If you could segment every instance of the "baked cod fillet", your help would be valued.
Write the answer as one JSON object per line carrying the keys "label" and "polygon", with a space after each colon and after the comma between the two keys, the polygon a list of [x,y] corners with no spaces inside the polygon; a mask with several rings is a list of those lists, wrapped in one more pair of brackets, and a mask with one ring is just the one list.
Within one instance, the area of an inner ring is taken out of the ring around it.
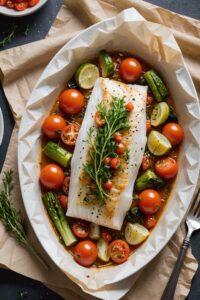
{"label": "baked cod fillet", "polygon": [[[71,163],[71,177],[69,189],[67,216],[78,218],[85,220],[114,229],[120,230],[127,212],[131,205],[134,185],[143,156],[146,143],[146,109],[147,87],[136,85],[127,85],[123,83],[105,78],[99,78],[96,82],[89,100],[81,128],[79,133]],[[97,128],[94,120],[94,116],[100,103],[108,109],[112,108],[113,98],[124,99],[125,103],[132,102],[135,108],[128,115],[129,128],[123,134],[123,143],[129,151],[129,160],[122,159],[121,166],[115,171],[115,175],[112,179],[113,188],[109,191],[108,196],[103,203],[94,197],[93,201],[86,201],[90,192],[91,186],[83,178],[83,167],[91,158],[89,154],[91,149],[91,145],[88,141],[88,132],[92,129],[92,137],[94,141],[97,133]]]}

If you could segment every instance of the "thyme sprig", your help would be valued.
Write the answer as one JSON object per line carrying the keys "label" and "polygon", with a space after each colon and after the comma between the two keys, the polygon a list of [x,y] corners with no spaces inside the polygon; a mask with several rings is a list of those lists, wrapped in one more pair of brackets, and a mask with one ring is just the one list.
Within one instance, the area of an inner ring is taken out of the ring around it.
{"label": "thyme sprig", "polygon": [[130,126],[128,118],[128,113],[125,107],[125,99],[123,98],[121,99],[113,96],[113,100],[111,104],[111,108],[107,109],[105,105],[101,102],[98,106],[97,109],[100,114],[105,121],[105,125],[103,127],[97,128],[96,136],[94,139],[94,129],[90,128],[88,132],[88,138],[87,142],[90,144],[91,148],[89,153],[90,157],[90,161],[83,166],[83,170],[92,180],[96,185],[96,189],[95,191],[97,199],[104,203],[107,198],[109,198],[109,194],[103,189],[102,184],[108,180],[112,177],[109,167],[105,166],[103,162],[106,157],[116,157],[117,155],[115,152],[116,147],[116,143],[113,138],[114,133],[124,130],[129,130]]}
{"label": "thyme sprig", "polygon": [[5,45],[9,43],[14,39],[18,25],[16,24],[12,24],[9,30],[8,29],[8,33],[7,36],[0,41],[0,47],[4,47]]}
{"label": "thyme sprig", "polygon": [[14,171],[10,170],[4,173],[4,176],[2,181],[3,185],[1,190],[0,191],[0,219],[2,222],[5,228],[16,240],[21,246],[28,248],[30,251],[39,261],[45,268],[45,270],[49,268],[36,251],[31,244],[28,238],[24,222],[19,211],[17,211],[13,205],[12,201],[13,181],[13,172]]}

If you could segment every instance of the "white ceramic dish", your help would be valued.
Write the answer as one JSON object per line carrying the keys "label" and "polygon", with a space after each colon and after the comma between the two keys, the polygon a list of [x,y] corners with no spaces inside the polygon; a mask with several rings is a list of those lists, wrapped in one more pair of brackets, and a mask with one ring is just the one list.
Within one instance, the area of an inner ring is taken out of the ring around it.
{"label": "white ceramic dish", "polygon": [[3,115],[1,109],[0,110],[0,147],[3,139],[4,131],[4,122]]}
{"label": "white ceramic dish", "polygon": [[[62,271],[85,291],[93,291],[103,287],[108,284],[113,284],[137,272],[153,259],[162,249],[176,231],[190,204],[197,180],[199,171],[199,156],[200,152],[198,140],[200,128],[200,119],[199,106],[195,89],[190,76],[184,62],[179,48],[170,32],[165,28],[157,24],[150,23],[145,20],[137,13],[132,8],[123,12],[116,17],[99,23],[82,32],[65,45],[55,56],[46,68],[35,87],[30,98],[22,119],[19,135],[18,160],[20,182],[23,199],[27,214],[34,230],[43,247],[52,259]],[[174,99],[177,112],[185,133],[185,138],[181,148],[179,159],[179,173],[167,206],[156,227],[148,239],[130,256],[128,261],[120,265],[101,269],[85,268],[75,263],[72,257],[59,242],[49,223],[41,198],[41,192],[38,179],[39,177],[40,167],[38,159],[41,140],[41,125],[45,116],[49,113],[59,94],[80,63],[86,62],[97,55],[100,49],[126,51],[130,52],[133,50],[141,58],[151,63],[164,78]]]}
{"label": "white ceramic dish", "polygon": [[32,14],[33,13],[40,9],[48,0],[40,0],[40,2],[36,5],[34,7],[30,7],[26,9],[23,11],[17,11],[13,9],[10,9],[4,6],[0,6],[0,14],[7,16],[14,17],[20,17]]}

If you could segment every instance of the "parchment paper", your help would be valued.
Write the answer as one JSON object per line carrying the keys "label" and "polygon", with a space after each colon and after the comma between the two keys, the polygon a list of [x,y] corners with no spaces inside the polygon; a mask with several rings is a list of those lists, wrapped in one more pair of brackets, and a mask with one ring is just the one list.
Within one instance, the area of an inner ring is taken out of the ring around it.
{"label": "parchment paper", "polygon": [[[120,10],[122,7],[116,9],[111,1],[107,2],[87,1],[79,1],[81,14],[78,20],[71,10],[62,9],[53,29],[51,37],[43,41],[9,50],[1,54],[1,69],[4,75],[4,89],[17,121],[21,118],[23,106],[27,99],[33,86],[42,70],[42,66],[46,64],[52,56],[68,38],[74,36],[74,32],[95,22],[101,19],[115,14],[116,10]],[[177,21],[173,23],[176,37],[188,62],[189,67],[194,79],[197,79],[197,72],[199,60],[197,55],[199,47],[199,22],[168,12],[162,9],[155,9],[155,7],[141,1],[123,1],[124,8],[133,5],[146,17],[153,21],[169,23],[172,18]],[[4,233],[3,228],[1,228],[1,248],[0,252],[1,262],[8,267],[33,278],[36,278],[44,282],[51,284],[51,288],[55,289],[66,298],[73,295],[67,291],[61,287],[72,288],[76,292],[80,291],[60,273],[54,266],[51,276],[40,269],[36,262],[34,262],[27,252],[19,247]],[[126,298],[129,299],[148,299],[150,294],[155,299],[159,299],[172,266],[181,242],[183,234],[179,230],[179,234],[169,244],[162,253],[145,269],[145,273],[138,281]],[[184,270],[180,278],[181,283],[177,290],[178,295],[176,299],[184,299],[187,293],[191,278],[196,268],[196,266],[190,252],[189,252],[185,262],[189,268]],[[15,170],[16,162],[16,156],[14,150],[16,150],[16,130],[12,139],[4,169],[12,166]],[[16,190],[15,196],[15,202],[21,207],[20,197]],[[192,33],[193,37],[184,33],[186,29]],[[197,89],[199,89],[199,81],[195,80]],[[30,58],[30,49],[35,58]],[[158,276],[160,269],[162,272],[159,276],[159,287],[158,284]],[[52,286],[53,284],[60,287],[59,290]],[[145,8],[150,6],[151,10]],[[62,19],[65,22],[63,27]],[[77,5],[76,1],[72,2]],[[16,180],[16,188],[18,184]],[[80,299],[80,297],[76,298],[72,299]]]}

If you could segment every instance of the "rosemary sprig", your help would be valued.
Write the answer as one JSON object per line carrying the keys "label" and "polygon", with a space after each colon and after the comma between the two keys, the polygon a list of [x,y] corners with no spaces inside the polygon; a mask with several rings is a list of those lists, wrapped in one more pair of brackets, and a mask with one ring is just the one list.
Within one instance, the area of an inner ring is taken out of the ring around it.
{"label": "rosemary sprig", "polygon": [[[117,155],[115,152],[116,147],[116,143],[113,138],[114,133],[120,131],[129,129],[130,127],[128,119],[128,113],[125,107],[125,102],[124,98],[120,99],[120,98],[113,97],[113,101],[110,109],[107,109],[103,103],[100,103],[97,108],[102,117],[105,121],[105,125],[102,127],[97,129],[95,140],[93,137],[94,129],[90,127],[88,134],[88,142],[91,146],[90,155],[90,162],[89,162],[83,166],[83,171],[95,182],[96,186],[96,198],[104,203],[106,198],[109,198],[109,194],[103,189],[102,184],[106,181],[111,178],[112,175],[109,168],[104,165],[103,161],[107,156],[116,157]],[[128,157],[128,152],[126,156]]]}
{"label": "rosemary sprig", "polygon": [[12,202],[13,180],[13,172],[14,171],[10,170],[4,173],[4,176],[2,181],[3,183],[2,189],[0,191],[0,219],[2,222],[5,228],[16,240],[20,245],[29,249],[30,251],[39,261],[47,270],[49,269],[45,262],[44,262],[40,256],[33,247],[29,241],[28,238],[25,227],[25,225],[22,219],[20,212],[15,209]]}
{"label": "rosemary sprig", "polygon": [[9,28],[8,34],[4,39],[0,41],[0,47],[4,47],[5,45],[9,43],[14,39],[15,35],[18,25],[16,24],[12,24],[10,30]]}

